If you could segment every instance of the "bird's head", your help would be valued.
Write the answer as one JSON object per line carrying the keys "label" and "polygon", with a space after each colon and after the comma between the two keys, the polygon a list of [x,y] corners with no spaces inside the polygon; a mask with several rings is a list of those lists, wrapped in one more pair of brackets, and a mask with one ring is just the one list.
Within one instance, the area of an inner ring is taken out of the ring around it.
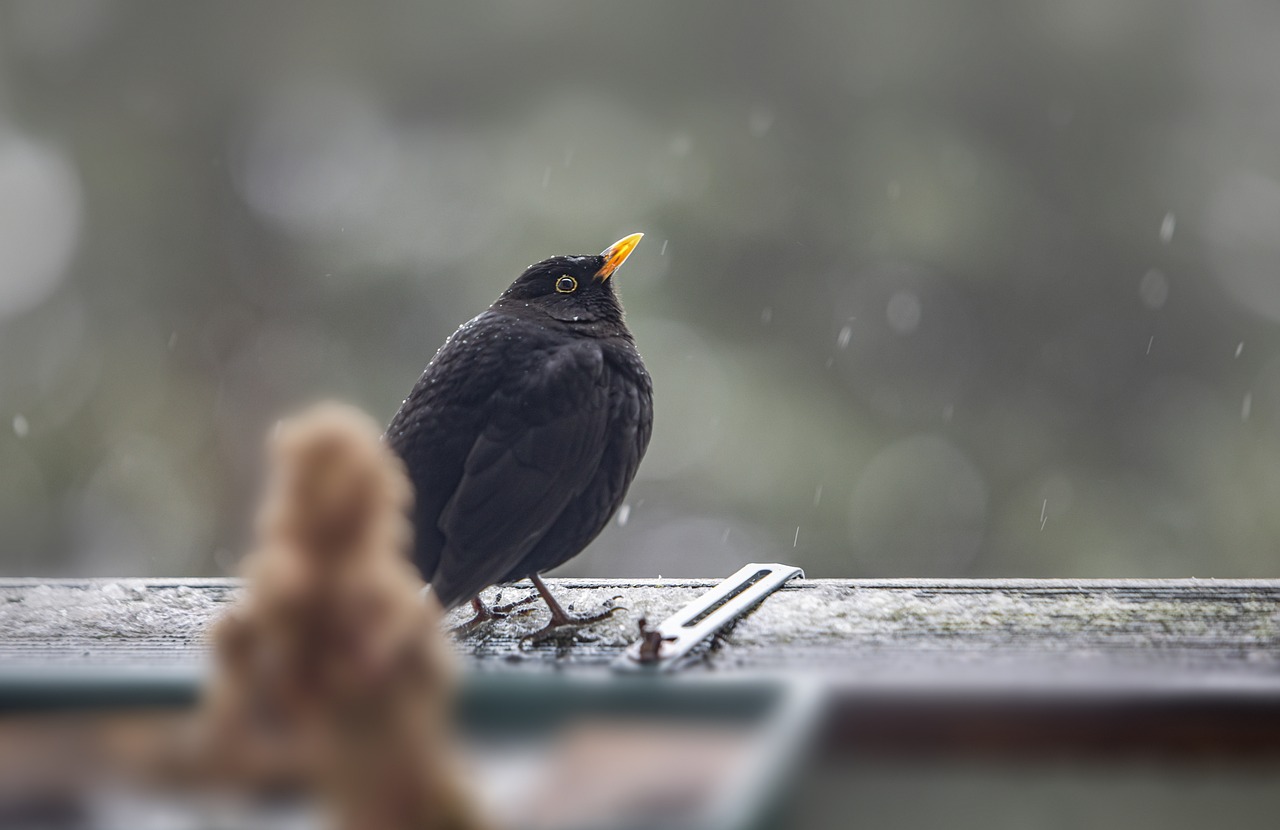
{"label": "bird's head", "polygon": [[501,296],[495,306],[508,308],[519,313],[542,313],[562,322],[622,321],[622,309],[610,279],[637,246],[643,234],[635,233],[621,239],[597,255],[558,256],[530,265]]}

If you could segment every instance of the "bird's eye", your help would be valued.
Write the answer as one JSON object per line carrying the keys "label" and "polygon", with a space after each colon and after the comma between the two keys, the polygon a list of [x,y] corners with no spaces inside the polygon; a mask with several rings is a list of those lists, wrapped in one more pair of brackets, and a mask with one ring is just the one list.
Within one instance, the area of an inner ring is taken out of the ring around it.
{"label": "bird's eye", "polygon": [[578,286],[577,280],[573,277],[568,275],[563,275],[556,280],[555,289],[558,293],[566,294],[574,292]]}

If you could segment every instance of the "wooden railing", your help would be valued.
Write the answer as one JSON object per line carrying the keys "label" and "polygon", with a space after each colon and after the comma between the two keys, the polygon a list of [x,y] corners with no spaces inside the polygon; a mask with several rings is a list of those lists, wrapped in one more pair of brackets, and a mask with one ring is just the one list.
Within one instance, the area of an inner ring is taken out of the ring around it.
{"label": "wooden railing", "polygon": [[[799,580],[785,587],[703,649],[686,673],[809,676],[830,689],[827,743],[833,749],[870,753],[1052,751],[1280,755],[1280,580],[908,580]],[[205,649],[204,630],[235,597],[235,581],[211,579],[58,580],[0,579],[0,671],[67,667],[161,669],[197,665]],[[585,612],[612,603],[626,609],[570,640],[529,644],[520,638],[539,626],[544,610],[499,621],[456,641],[464,662],[489,669],[518,672],[554,667],[599,674],[638,636],[638,618],[662,619],[716,583],[712,580],[559,580],[550,583],[563,602]],[[522,598],[531,590],[519,585],[500,590],[503,603]]]}

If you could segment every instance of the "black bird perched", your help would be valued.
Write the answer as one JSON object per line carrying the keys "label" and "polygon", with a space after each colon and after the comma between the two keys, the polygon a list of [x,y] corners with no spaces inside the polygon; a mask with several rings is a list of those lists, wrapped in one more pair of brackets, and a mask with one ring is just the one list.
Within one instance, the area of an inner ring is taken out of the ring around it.
{"label": "black bird perched", "polygon": [[472,599],[477,622],[491,616],[477,598],[483,587],[529,578],[552,612],[543,634],[564,626],[593,622],[609,615],[575,618],[560,606],[537,575],[574,557],[602,530],[623,499],[650,440],[652,417],[652,384],[629,330],[611,277],[643,237],[638,232],[618,241],[598,255],[558,256],[531,265],[486,311],[460,327],[437,352],[391,422],[386,439],[406,463],[415,491],[415,562],[446,609]]}

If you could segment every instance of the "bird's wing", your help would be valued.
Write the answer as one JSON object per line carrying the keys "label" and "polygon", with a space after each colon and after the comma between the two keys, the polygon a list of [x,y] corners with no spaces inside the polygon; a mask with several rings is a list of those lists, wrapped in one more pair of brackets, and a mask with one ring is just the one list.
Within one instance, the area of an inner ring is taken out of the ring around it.
{"label": "bird's wing", "polygon": [[534,546],[594,476],[606,445],[608,387],[604,380],[604,358],[598,345],[588,342],[565,345],[551,352],[546,360],[510,386],[496,391],[487,408],[488,420],[468,454],[458,487],[440,515],[438,526],[446,540],[432,589],[447,607],[468,599],[509,572]]}

